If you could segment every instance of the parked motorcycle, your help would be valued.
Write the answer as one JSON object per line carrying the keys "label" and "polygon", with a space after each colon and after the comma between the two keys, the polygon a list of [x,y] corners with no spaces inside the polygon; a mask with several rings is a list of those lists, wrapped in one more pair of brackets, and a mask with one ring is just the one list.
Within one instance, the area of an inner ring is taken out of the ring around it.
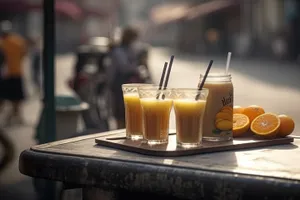
{"label": "parked motorcycle", "polygon": [[109,64],[109,56],[108,58],[109,49],[108,47],[109,43],[108,38],[97,38],[94,42],[83,45],[79,47],[76,53],[77,59],[74,69],[74,76],[69,82],[69,86],[75,91],[82,101],[88,102],[91,108],[83,113],[83,118],[85,125],[87,129],[95,129],[101,131],[105,131],[109,130],[110,105],[109,104],[109,88],[107,83],[106,74],[106,69]]}
{"label": "parked motorcycle", "polygon": [[147,45],[142,43],[140,44],[139,44],[136,50],[137,51],[138,67],[139,75],[142,80],[142,82],[147,83],[153,83],[152,77],[150,72],[148,60],[149,58],[149,45]]}
{"label": "parked motorcycle", "polygon": [[[109,54],[111,49],[109,39],[104,37],[91,38],[88,43],[79,47],[77,53],[77,60],[74,69],[74,76],[69,83],[69,85],[78,95],[82,101],[88,102],[91,108],[83,113],[83,119],[87,129],[96,129],[100,131],[105,131],[109,130],[109,120],[112,115],[111,93],[107,78],[106,69],[110,66],[111,62]],[[148,58],[149,46],[141,43],[136,48],[138,60],[138,68],[139,76],[135,77],[137,82],[152,83],[152,78],[148,66]]]}

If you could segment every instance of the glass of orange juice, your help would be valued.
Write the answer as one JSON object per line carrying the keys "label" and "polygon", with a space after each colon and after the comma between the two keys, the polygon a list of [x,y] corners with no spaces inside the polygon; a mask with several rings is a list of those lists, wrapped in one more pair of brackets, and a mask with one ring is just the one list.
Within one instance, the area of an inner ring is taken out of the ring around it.
{"label": "glass of orange juice", "polygon": [[202,90],[194,89],[172,89],[173,103],[175,112],[176,124],[176,135],[177,145],[185,148],[196,147],[201,145],[202,139],[202,132],[203,118],[206,106],[206,100],[209,92],[208,89],[203,88]]}
{"label": "glass of orange juice", "polygon": [[126,138],[134,140],[141,139],[143,138],[142,117],[142,113],[139,95],[138,92],[138,87],[142,87],[151,86],[151,84],[136,84],[132,83],[134,84],[123,84],[122,86],[124,102],[125,110],[126,131]]}
{"label": "glass of orange juice", "polygon": [[168,141],[169,130],[169,126],[170,112],[172,108],[172,103],[173,101],[171,97],[172,91],[171,89],[159,90],[157,86],[151,87],[138,87],[141,104],[143,119],[143,132],[144,138],[147,142],[147,143],[151,145],[167,143]]}

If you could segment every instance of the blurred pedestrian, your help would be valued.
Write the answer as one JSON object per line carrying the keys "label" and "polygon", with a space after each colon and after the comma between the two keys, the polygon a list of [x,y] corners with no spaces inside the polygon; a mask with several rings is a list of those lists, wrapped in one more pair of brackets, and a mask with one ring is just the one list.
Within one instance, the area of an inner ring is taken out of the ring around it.
{"label": "blurred pedestrian", "polygon": [[[5,59],[3,50],[0,48],[0,104],[4,104],[2,103],[4,98],[5,98],[4,91],[5,93],[4,83],[4,79],[3,75],[4,71],[4,67]],[[0,112],[2,111],[3,107],[3,106],[0,105]],[[1,43],[0,42],[0,47],[1,47]]]}
{"label": "blurred pedestrian", "polygon": [[113,113],[116,120],[118,129],[125,127],[125,110],[123,100],[123,95],[121,86],[126,83],[139,82],[138,62],[136,53],[133,47],[138,38],[138,31],[132,27],[128,27],[124,29],[123,28],[120,44],[114,47],[111,53],[111,58],[112,64],[108,71],[111,88],[113,94],[112,94],[114,102],[113,105]]}
{"label": "blurred pedestrian", "polygon": [[2,50],[4,57],[4,70],[2,70],[2,75],[4,83],[2,85],[2,96],[1,94],[2,99],[0,103],[0,107],[2,107],[5,100],[11,103],[12,107],[11,111],[7,117],[6,123],[9,124],[14,120],[19,123],[22,123],[22,119],[20,110],[22,101],[24,100],[23,79],[23,71],[22,66],[23,60],[26,54],[27,49],[25,40],[20,36],[12,32],[12,25],[9,21],[1,22],[0,27],[1,36],[0,39],[0,49]]}

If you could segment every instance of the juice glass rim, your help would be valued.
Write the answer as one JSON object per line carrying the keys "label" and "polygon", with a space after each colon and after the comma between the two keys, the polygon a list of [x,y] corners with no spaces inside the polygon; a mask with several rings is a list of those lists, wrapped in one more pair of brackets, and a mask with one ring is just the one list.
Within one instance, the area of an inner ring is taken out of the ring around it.
{"label": "juice glass rim", "polygon": [[[210,73],[206,76],[209,77],[222,77],[220,78],[225,77],[231,77],[232,76],[229,72],[228,74],[224,73]],[[205,74],[201,74],[199,75],[203,77],[204,75]]]}
{"label": "juice glass rim", "polygon": [[196,101],[205,100],[207,99],[209,93],[209,89],[205,88],[202,88],[202,90],[198,90],[197,88],[173,88],[172,91],[172,97],[174,101],[186,99],[184,100],[192,100],[192,99]]}
{"label": "juice glass rim", "polygon": [[139,87],[138,90],[139,95],[140,99],[151,98],[156,98],[157,100],[161,100],[160,95],[165,95],[165,97],[168,97],[164,99],[172,99],[172,89],[170,88],[163,89],[159,90],[159,86],[152,86],[148,87]]}
{"label": "juice glass rim", "polygon": [[122,84],[122,87],[133,87],[148,86],[152,86],[155,84],[145,83],[125,83],[127,84]]}
{"label": "juice glass rim", "polygon": [[160,89],[159,91],[159,86],[151,86],[147,87],[139,87],[138,90],[139,90],[142,91],[140,90],[146,91],[144,90],[150,91],[165,92],[172,92],[173,89],[172,88]]}
{"label": "juice glass rim", "polygon": [[203,88],[200,90],[197,89],[199,88],[170,88],[175,91],[180,91],[184,92],[185,91],[190,92],[194,92],[195,91],[200,92],[205,91],[203,92],[207,91],[206,92],[210,90],[207,88]]}
{"label": "juice glass rim", "polygon": [[[208,74],[206,81],[206,83],[209,82],[209,83],[214,82],[231,82],[232,78],[231,74],[219,73],[210,73],[212,74]],[[203,79],[204,77],[204,76],[202,73],[200,76],[200,79]]]}

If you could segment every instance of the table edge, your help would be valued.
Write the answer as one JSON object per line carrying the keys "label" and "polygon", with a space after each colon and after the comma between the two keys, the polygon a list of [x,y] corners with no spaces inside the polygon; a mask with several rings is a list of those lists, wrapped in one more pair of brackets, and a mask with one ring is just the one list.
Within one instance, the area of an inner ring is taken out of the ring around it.
{"label": "table edge", "polygon": [[[53,157],[63,157],[76,158],[89,159],[96,160],[104,162],[115,162],[135,164],[140,164],[150,166],[159,166],[163,168],[170,168],[183,169],[191,171],[195,171],[213,173],[217,173],[225,175],[229,175],[233,176],[237,175],[241,176],[245,176],[249,178],[257,179],[257,180],[262,178],[272,180],[283,181],[296,182],[300,185],[300,180],[296,179],[284,178],[268,176],[261,175],[249,174],[238,172],[229,171],[221,170],[211,170],[208,168],[197,168],[190,166],[185,166],[181,167],[174,165],[169,165],[161,163],[155,163],[155,164],[147,162],[139,161],[126,161],[121,159],[91,156],[81,156],[83,155],[78,156],[70,154],[64,154],[44,152],[41,150],[36,151],[36,150],[27,149],[22,152],[20,156],[20,161],[21,163],[22,156],[24,153],[28,154],[46,154],[51,155],[51,159],[53,159]],[[21,170],[20,168],[20,172],[23,173]],[[27,175],[26,173],[23,174]]]}

